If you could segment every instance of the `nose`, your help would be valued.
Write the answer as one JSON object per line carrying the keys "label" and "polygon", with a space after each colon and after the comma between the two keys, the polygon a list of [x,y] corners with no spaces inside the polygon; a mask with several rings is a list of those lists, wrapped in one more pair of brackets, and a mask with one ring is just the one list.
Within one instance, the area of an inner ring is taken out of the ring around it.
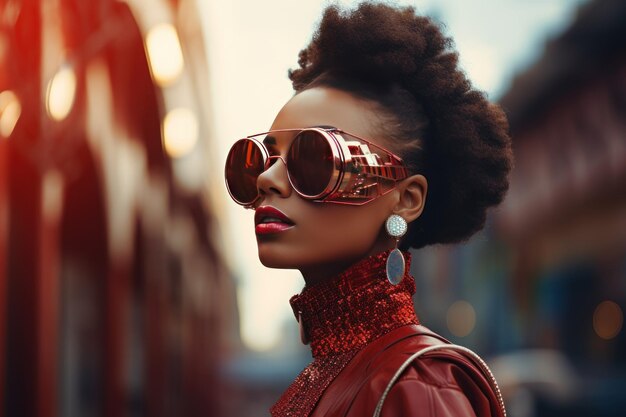
{"label": "nose", "polygon": [[282,157],[274,157],[275,159],[268,169],[261,173],[257,179],[257,187],[261,196],[265,198],[271,195],[275,195],[282,198],[286,198],[290,196],[292,189],[288,176],[286,165]]}

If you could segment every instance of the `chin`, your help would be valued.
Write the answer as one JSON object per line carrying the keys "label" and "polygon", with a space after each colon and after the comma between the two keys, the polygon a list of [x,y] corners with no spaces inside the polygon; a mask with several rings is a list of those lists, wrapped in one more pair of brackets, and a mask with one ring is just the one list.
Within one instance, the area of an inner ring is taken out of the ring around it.
{"label": "chin", "polygon": [[265,245],[259,244],[258,247],[258,256],[260,261],[265,267],[279,269],[297,269],[298,267],[294,261],[294,257],[289,255],[283,250],[278,250],[275,248],[266,247]]}
{"label": "chin", "polygon": [[299,269],[294,265],[290,264],[287,264],[284,262],[277,261],[276,259],[267,259],[260,257],[260,261],[265,267],[275,269]]}

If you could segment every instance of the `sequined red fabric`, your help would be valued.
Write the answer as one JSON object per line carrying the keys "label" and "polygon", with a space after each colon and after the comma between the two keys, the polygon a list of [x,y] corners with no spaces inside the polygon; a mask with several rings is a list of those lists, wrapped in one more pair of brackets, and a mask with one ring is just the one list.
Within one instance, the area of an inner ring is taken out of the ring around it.
{"label": "sequined red fabric", "polygon": [[415,289],[414,279],[408,274],[410,267],[410,253],[404,253],[407,264],[405,276],[398,285],[389,284],[384,271],[389,250],[380,254],[363,259],[333,279],[317,285],[305,287],[301,293],[292,297],[290,301],[296,318],[301,317],[301,323],[310,342],[314,360],[297,377],[270,410],[273,417],[304,417],[310,414],[324,391],[355,355],[364,346],[394,329],[407,324],[418,324],[412,300]]}

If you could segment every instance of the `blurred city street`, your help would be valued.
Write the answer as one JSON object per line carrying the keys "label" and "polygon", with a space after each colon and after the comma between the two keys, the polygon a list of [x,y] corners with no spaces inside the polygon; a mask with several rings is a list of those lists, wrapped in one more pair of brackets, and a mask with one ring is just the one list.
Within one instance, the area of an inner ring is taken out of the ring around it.
{"label": "blurred city street", "polygon": [[[287,300],[304,286],[298,271],[266,269],[258,262],[252,215],[229,200],[222,176],[226,152],[235,139],[266,130],[283,103],[293,94],[286,70],[297,65],[298,51],[308,43],[326,1],[109,0],[0,0],[0,417],[84,417],[251,416],[269,415],[268,409],[311,358],[310,349],[300,343],[299,327]],[[516,161],[505,203],[489,212],[487,227],[462,245],[426,247],[413,253],[412,272],[418,286],[414,305],[422,323],[451,340],[475,350],[488,361],[501,385],[509,417],[626,417],[626,141],[626,2],[622,0],[555,0],[536,2],[517,0],[398,1],[440,21],[454,40],[467,76],[508,114]]]}

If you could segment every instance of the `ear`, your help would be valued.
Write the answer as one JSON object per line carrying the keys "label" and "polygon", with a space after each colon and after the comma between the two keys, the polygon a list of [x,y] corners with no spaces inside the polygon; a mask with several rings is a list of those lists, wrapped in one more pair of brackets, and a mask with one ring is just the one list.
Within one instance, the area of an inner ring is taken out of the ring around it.
{"label": "ear", "polygon": [[394,213],[399,215],[402,217],[409,223],[417,219],[421,214],[424,208],[425,204],[428,186],[427,179],[422,175],[417,174],[409,177],[401,181],[396,187],[399,194],[399,199],[394,209]]}

